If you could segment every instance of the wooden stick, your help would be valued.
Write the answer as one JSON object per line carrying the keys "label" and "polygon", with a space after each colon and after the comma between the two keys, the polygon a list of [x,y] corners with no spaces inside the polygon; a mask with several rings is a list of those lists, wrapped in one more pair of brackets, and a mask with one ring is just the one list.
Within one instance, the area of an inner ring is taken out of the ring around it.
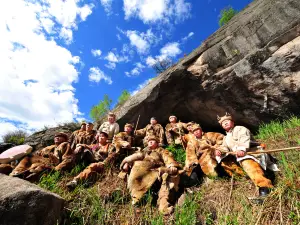
{"label": "wooden stick", "polygon": [[[261,151],[263,150],[254,151],[246,152],[245,151],[246,155],[252,155],[265,153],[269,153],[280,152],[287,151],[291,150],[300,149],[300,146],[296,147],[292,147],[286,148],[277,149],[265,150]],[[225,153],[231,155],[236,155],[236,152],[226,152],[222,151],[220,152]],[[207,151],[208,150],[204,150],[203,152]],[[201,151],[200,153],[202,153]]]}
{"label": "wooden stick", "polygon": [[134,132],[135,133],[137,129],[140,117],[140,116],[139,114],[137,121]]}

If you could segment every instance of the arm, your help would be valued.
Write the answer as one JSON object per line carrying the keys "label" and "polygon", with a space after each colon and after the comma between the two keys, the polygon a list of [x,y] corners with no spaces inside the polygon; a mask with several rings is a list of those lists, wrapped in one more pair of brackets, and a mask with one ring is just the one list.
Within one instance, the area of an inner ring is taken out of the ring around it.
{"label": "arm", "polygon": [[117,123],[115,123],[115,130],[114,135],[118,134],[120,129],[119,128],[119,124]]}
{"label": "arm", "polygon": [[165,133],[168,144],[170,145],[174,144],[174,142],[171,132],[172,128],[170,124],[167,124],[165,128],[166,132]]}
{"label": "arm", "polygon": [[139,136],[143,136],[144,137],[146,133],[146,131],[147,125],[145,128],[141,129],[135,131],[135,135]]}
{"label": "arm", "polygon": [[163,144],[164,142],[164,130],[162,126],[160,124],[159,133],[159,144]]}
{"label": "arm", "polygon": [[125,158],[122,162],[120,166],[120,169],[123,170],[123,168],[125,165],[126,164],[133,164],[134,162],[139,160],[143,160],[145,156],[144,155],[142,152],[138,152],[136,153],[135,153]]}
{"label": "arm", "polygon": [[159,150],[162,157],[162,159],[165,165],[165,167],[169,168],[174,167],[179,168],[181,167],[179,163],[175,160],[171,152],[169,152],[169,151],[162,148],[159,149],[161,150]]}
{"label": "arm", "polygon": [[250,146],[251,134],[249,130],[245,127],[240,127],[240,128],[237,132],[238,142],[236,148],[237,151],[243,151],[245,152],[249,150]]}

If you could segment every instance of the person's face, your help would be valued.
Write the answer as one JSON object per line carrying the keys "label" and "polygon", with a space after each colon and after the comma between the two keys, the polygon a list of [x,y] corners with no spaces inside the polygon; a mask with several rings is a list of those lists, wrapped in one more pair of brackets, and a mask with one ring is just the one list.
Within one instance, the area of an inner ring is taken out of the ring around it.
{"label": "person's face", "polygon": [[114,123],[115,121],[115,117],[111,116],[108,116],[108,122],[110,123]]}
{"label": "person's face", "polygon": [[100,133],[98,137],[98,142],[101,143],[106,143],[107,139],[106,135],[102,133]]}
{"label": "person's face", "polygon": [[63,137],[61,136],[57,136],[55,137],[54,138],[54,142],[57,146],[57,144],[61,144],[61,143],[66,141],[67,140]]}
{"label": "person's face", "polygon": [[157,124],[157,120],[153,119],[152,120],[151,118],[150,123],[153,125]]}
{"label": "person's face", "polygon": [[131,133],[130,132],[132,131],[132,127],[131,126],[127,126],[124,128],[125,132]]}
{"label": "person's face", "polygon": [[91,131],[93,128],[93,124],[87,124],[86,129],[87,131]]}
{"label": "person's face", "polygon": [[154,149],[159,145],[157,143],[156,140],[149,140],[148,143],[149,148]]}
{"label": "person's face", "polygon": [[223,130],[224,128],[227,132],[228,131],[234,127],[234,122],[231,120],[224,120],[222,123]]}
{"label": "person's face", "polygon": [[200,129],[198,129],[193,132],[197,139],[198,138],[202,138],[202,130]]}
{"label": "person's face", "polygon": [[176,117],[170,117],[169,121],[172,123],[175,123],[177,121]]}
{"label": "person's face", "polygon": [[188,125],[190,126],[187,126],[187,130],[190,132],[192,129],[192,125]]}
{"label": "person's face", "polygon": [[86,130],[86,124],[82,124],[81,126],[81,130]]}

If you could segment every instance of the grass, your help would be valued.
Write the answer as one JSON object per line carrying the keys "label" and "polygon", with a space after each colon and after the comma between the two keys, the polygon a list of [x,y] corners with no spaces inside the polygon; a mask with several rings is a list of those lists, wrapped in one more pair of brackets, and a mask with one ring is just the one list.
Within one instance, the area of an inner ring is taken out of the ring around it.
{"label": "grass", "polygon": [[[300,224],[300,151],[296,150],[274,154],[278,160],[278,164],[281,171],[276,175],[275,187],[262,205],[255,205],[248,197],[257,196],[258,190],[247,177],[236,177],[232,180],[228,178],[207,179],[199,186],[190,188],[193,193],[187,193],[183,204],[175,207],[175,212],[170,216],[164,216],[159,213],[151,192],[147,193],[139,206],[141,212],[137,212],[135,207],[131,206],[131,198],[124,181],[117,179],[118,169],[112,167],[109,173],[104,174],[96,184],[86,189],[81,185],[71,192],[67,190],[65,184],[86,167],[86,165],[77,165],[70,173],[60,174],[55,172],[42,176],[39,185],[44,188],[61,195],[67,202],[63,218],[62,224],[96,225],[101,224],[145,224],[157,225],[206,224],[210,225],[219,224],[229,225],[242,224],[273,224]],[[300,134],[300,118],[292,117],[284,122],[277,121],[261,125],[256,137],[266,144],[268,149],[293,146],[299,144]],[[185,159],[185,153],[180,146],[170,146],[166,149],[172,152],[175,158],[183,164]]]}

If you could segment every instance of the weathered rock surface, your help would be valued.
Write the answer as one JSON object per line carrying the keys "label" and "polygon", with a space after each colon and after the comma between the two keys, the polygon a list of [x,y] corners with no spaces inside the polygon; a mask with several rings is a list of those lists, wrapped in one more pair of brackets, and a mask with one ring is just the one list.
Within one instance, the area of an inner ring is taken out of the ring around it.
{"label": "weathered rock surface", "polygon": [[170,114],[176,114],[182,121],[197,121],[207,129],[215,129],[220,128],[215,117],[223,114],[227,111],[235,117],[237,123],[256,129],[260,123],[276,118],[280,119],[292,114],[299,115],[300,107],[300,0],[255,0],[247,8],[231,19],[231,21],[212,35],[199,47],[172,67],[155,78],[144,88],[116,111],[121,126],[126,122],[135,122],[139,114],[141,115],[139,127],[143,127],[148,123],[151,116],[157,116],[161,123],[166,123]]}
{"label": "weathered rock surface", "polygon": [[50,192],[44,190],[33,184],[18,178],[14,178],[4,175],[0,174],[0,225],[53,225],[57,224],[60,220],[64,204],[64,200],[59,196]]}
{"label": "weathered rock surface", "polygon": [[55,133],[60,132],[64,132],[69,135],[71,135],[73,131],[80,129],[80,124],[78,123],[69,123],[62,126],[54,127],[55,128],[50,128],[37,132],[30,136],[25,139],[25,144],[27,144],[33,147],[33,151],[38,150],[50,145],[54,144],[54,137]]}

